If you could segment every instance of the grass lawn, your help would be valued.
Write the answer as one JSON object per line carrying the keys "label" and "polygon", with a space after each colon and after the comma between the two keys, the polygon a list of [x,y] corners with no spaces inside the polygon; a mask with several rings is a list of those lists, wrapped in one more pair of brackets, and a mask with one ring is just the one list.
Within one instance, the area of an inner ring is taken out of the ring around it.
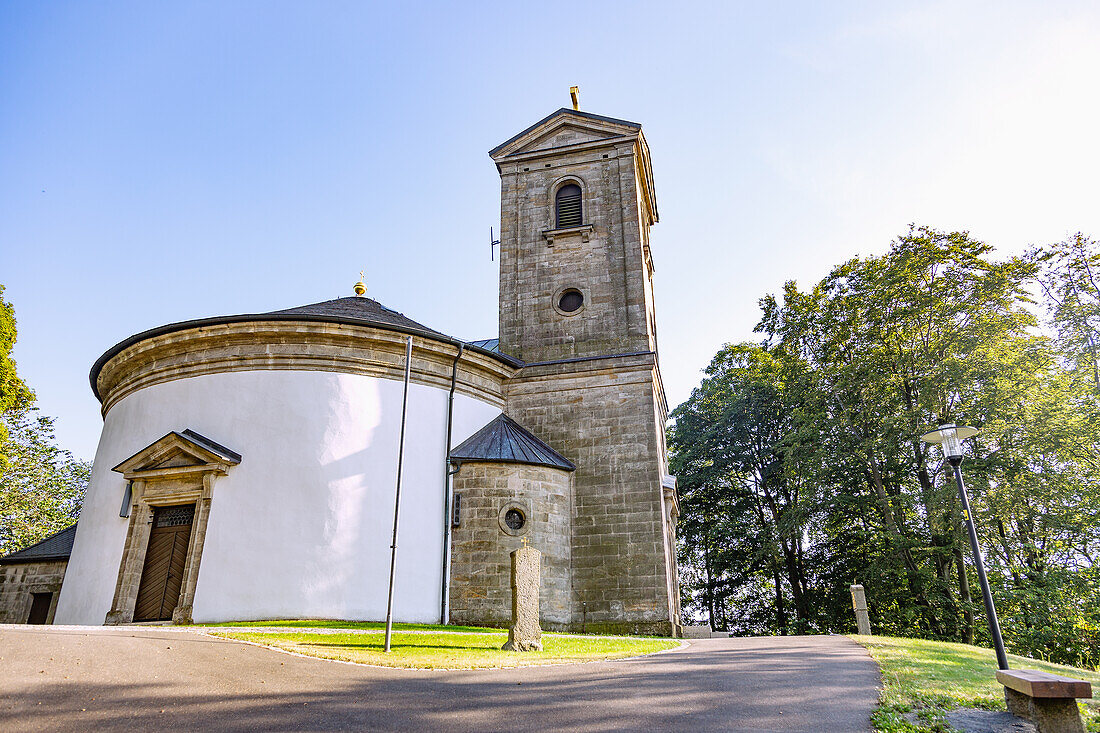
{"label": "grass lawn", "polygon": [[[262,627],[271,628],[278,627],[368,630],[384,630],[385,622],[336,620],[328,619],[306,619],[292,620],[280,619],[278,620],[238,621],[194,625],[200,627]],[[444,626],[428,624],[406,623],[393,623],[393,630],[416,631],[440,631],[481,632],[500,633],[501,629],[484,627],[454,626]]]}
{"label": "grass lawn", "polygon": [[218,636],[253,642],[311,656],[354,662],[405,668],[436,668],[459,669],[496,668],[614,659],[648,654],[677,647],[679,642],[669,639],[653,639],[622,637],[595,637],[543,634],[544,652],[507,652],[500,649],[507,639],[507,633],[498,630],[469,632],[413,633],[394,632],[389,655],[383,651],[384,634],[355,634],[295,632],[289,628],[286,633],[242,632],[210,632]]}
{"label": "grass lawn", "polygon": [[[854,640],[867,648],[882,670],[884,688],[879,707],[871,718],[877,731],[950,731],[945,719],[946,712],[957,707],[969,707],[1005,710],[1003,688],[995,679],[996,660],[993,650],[963,644],[877,636],[851,636]],[[1010,667],[1017,669],[1028,668],[1091,681],[1095,691],[1100,692],[1100,673],[1067,666],[1049,663],[1009,654]],[[1090,700],[1084,704],[1084,717],[1088,731],[1100,731],[1100,701]],[[907,722],[902,715],[914,710],[921,720],[917,726]]]}

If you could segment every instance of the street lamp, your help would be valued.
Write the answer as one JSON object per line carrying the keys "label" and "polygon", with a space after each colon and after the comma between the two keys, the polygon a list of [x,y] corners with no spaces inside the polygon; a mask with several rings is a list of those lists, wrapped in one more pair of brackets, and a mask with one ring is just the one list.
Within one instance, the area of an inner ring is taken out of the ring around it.
{"label": "street lamp", "polygon": [[966,491],[960,469],[963,453],[960,441],[974,436],[979,432],[977,428],[947,424],[922,436],[926,442],[940,445],[947,460],[953,468],[959,495],[963,509],[964,522],[967,527],[978,577],[982,591],[991,635],[995,648],[999,670],[1009,668],[993,600],[990,590]]}

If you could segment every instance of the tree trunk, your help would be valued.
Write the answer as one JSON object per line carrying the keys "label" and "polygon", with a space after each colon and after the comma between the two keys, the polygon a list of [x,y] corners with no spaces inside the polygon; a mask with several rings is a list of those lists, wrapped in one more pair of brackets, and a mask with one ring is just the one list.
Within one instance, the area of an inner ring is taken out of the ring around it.
{"label": "tree trunk", "polygon": [[964,621],[964,641],[968,644],[973,644],[975,635],[974,628],[972,599],[970,591],[969,582],[964,560],[964,555],[961,547],[955,546],[955,558],[957,570],[959,590]]}
{"label": "tree trunk", "polygon": [[708,518],[707,523],[708,529],[705,530],[703,547],[704,553],[704,562],[706,577],[706,584],[705,593],[708,610],[709,622],[711,628],[717,630],[715,617],[714,598],[714,584],[711,565],[710,552],[710,523]]}
{"label": "tree trunk", "polygon": [[781,575],[778,568],[778,564],[773,560],[772,564],[776,601],[776,607],[777,623],[780,635],[787,635],[788,631],[788,622],[782,590],[781,581]]}

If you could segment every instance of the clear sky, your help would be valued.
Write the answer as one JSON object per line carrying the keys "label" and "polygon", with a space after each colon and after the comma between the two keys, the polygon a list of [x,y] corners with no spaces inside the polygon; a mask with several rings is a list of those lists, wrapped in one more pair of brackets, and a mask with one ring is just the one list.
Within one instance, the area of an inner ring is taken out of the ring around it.
{"label": "clear sky", "polygon": [[59,442],[81,458],[93,457],[101,421],[86,376],[100,353],[133,333],[165,323],[212,315],[273,310],[349,295],[361,269],[367,272],[368,295],[434,328],[468,340],[496,336],[497,268],[489,258],[489,227],[499,228],[499,178],[485,151],[568,102],[568,86],[580,85],[582,110],[641,122],[651,147],[661,220],[653,230],[660,350],[670,406],[685,399],[722,343],[753,338],[758,298],[793,278],[807,285],[850,256],[880,253],[911,222],[968,231],[1007,254],[1081,230],[1100,237],[1100,4],[1044,2],[567,3],[161,2],[6,2],[0,5],[0,277],[19,320],[18,365],[46,413],[57,417]]}

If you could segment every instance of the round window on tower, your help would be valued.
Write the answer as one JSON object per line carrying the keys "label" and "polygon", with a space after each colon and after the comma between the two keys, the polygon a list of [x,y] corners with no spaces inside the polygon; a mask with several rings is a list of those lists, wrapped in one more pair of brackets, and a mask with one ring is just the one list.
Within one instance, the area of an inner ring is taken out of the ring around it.
{"label": "round window on tower", "polygon": [[509,529],[514,531],[518,531],[522,529],[526,522],[526,519],[521,511],[515,508],[510,508],[505,514],[504,520]]}
{"label": "round window on tower", "polygon": [[566,288],[558,293],[555,297],[554,305],[556,310],[563,315],[574,315],[580,311],[584,306],[585,300],[584,294],[577,288]]}
{"label": "round window on tower", "polygon": [[530,527],[528,520],[528,508],[524,503],[517,501],[510,501],[501,508],[498,515],[498,520],[500,528],[504,533],[513,536],[520,536],[526,534]]}

